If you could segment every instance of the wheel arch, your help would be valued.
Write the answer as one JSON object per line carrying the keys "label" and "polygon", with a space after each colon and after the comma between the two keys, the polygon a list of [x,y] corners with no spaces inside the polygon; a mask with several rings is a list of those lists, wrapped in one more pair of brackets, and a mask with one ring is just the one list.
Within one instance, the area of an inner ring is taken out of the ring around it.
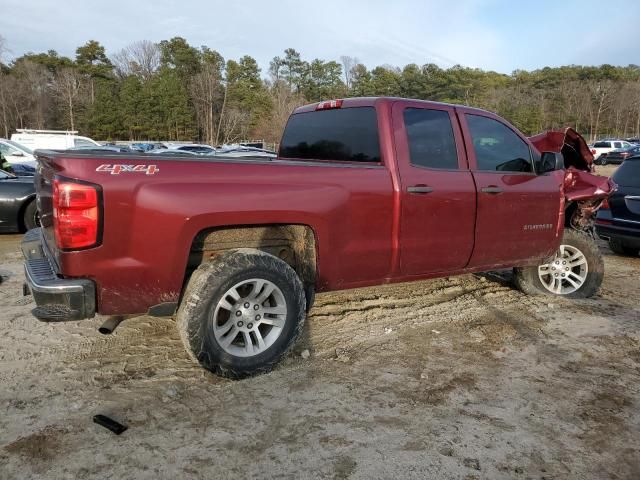
{"label": "wheel arch", "polygon": [[267,224],[229,225],[205,228],[196,233],[191,241],[183,286],[186,284],[192,272],[201,264],[207,262],[228,250],[243,248],[250,248],[266,252],[283,260],[295,270],[305,286],[315,288],[318,276],[318,240],[317,233],[313,227],[307,224],[287,223],[265,223]]}

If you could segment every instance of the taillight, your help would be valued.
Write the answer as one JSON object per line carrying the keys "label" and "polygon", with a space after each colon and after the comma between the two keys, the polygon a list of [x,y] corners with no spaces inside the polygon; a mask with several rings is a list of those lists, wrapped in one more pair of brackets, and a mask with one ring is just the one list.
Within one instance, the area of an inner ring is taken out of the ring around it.
{"label": "taillight", "polygon": [[94,186],[56,179],[53,184],[53,212],[55,237],[58,248],[66,250],[86,248],[96,245],[98,241],[100,218],[97,188]]}
{"label": "taillight", "polygon": [[604,198],[601,204],[600,209],[607,210],[611,209],[609,203],[608,198]]}
{"label": "taillight", "polygon": [[323,101],[317,104],[315,111],[316,110],[338,109],[340,109],[343,103],[343,99],[336,99],[338,100],[333,100]]}
{"label": "taillight", "polygon": [[595,155],[596,154],[596,150],[592,148],[590,151],[592,155]]}

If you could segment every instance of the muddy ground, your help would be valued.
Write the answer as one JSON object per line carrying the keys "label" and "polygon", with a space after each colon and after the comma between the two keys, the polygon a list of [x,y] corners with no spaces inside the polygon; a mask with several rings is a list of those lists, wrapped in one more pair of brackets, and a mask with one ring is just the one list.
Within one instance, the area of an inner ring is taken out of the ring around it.
{"label": "muddy ground", "polygon": [[[601,243],[607,269],[603,288],[596,298],[581,301],[525,296],[512,288],[509,273],[465,276],[319,295],[310,316],[302,345],[271,374],[240,381],[220,379],[193,365],[184,351],[172,320],[141,317],[125,321],[111,337],[96,332],[102,319],[58,324],[40,323],[30,315],[31,300],[21,296],[22,270],[17,234],[0,237],[0,357],[0,478],[82,479],[89,478],[333,478],[544,479],[587,478],[640,479],[640,259],[615,256]],[[92,423],[92,415],[106,413],[129,426],[120,437]],[[300,354],[306,348],[312,353],[306,360]]]}

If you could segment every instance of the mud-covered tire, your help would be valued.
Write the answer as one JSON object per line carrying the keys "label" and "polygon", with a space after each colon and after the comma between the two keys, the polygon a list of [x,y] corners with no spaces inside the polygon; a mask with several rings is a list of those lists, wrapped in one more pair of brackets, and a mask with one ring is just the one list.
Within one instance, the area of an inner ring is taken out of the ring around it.
{"label": "mud-covered tire", "polygon": [[610,239],[608,242],[609,248],[615,253],[619,255],[626,256],[635,256],[639,254],[639,249],[635,248],[628,247],[618,240],[614,239]]}
{"label": "mud-covered tire", "polygon": [[540,277],[538,266],[517,268],[514,269],[514,281],[517,287],[523,292],[529,295],[539,295],[543,294],[555,296],[561,296],[569,298],[587,298],[593,296],[597,292],[601,285],[604,274],[604,263],[598,247],[594,239],[586,233],[577,231],[572,229],[565,229],[561,244],[569,246],[580,251],[586,259],[587,269],[586,277],[580,287],[573,292],[561,294],[553,293],[545,287]]}
{"label": "mud-covered tire", "polygon": [[[177,327],[185,347],[191,358],[205,368],[221,376],[237,379],[270,371],[294,346],[302,331],[306,315],[306,304],[305,293],[302,283],[294,270],[286,263],[277,257],[261,251],[250,249],[239,249],[226,252],[207,263],[201,265],[192,275],[187,286],[176,317]],[[252,356],[237,356],[230,353],[217,341],[214,324],[217,320],[212,316],[228,291],[238,284],[255,279],[263,279],[278,287],[286,304],[286,312],[281,332],[274,342],[263,351]]]}
{"label": "mud-covered tire", "polygon": [[39,226],[39,220],[36,202],[35,200],[31,200],[27,205],[24,211],[22,220],[25,230],[29,230],[35,228]]}

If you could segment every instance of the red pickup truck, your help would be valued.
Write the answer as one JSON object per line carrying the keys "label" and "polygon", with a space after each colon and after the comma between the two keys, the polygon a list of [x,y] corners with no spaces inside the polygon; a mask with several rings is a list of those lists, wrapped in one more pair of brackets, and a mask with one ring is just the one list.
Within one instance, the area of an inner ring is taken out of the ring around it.
{"label": "red pickup truck", "polygon": [[296,109],[288,121],[277,158],[184,157],[126,153],[39,151],[36,182],[41,228],[28,231],[23,242],[27,288],[35,297],[34,315],[44,321],[76,320],[95,316],[133,314],[176,315],[178,328],[191,356],[207,369],[236,378],[268,370],[293,346],[317,292],[515,267],[515,283],[526,292],[582,297],[593,295],[602,281],[603,263],[591,233],[594,213],[614,186],[605,178],[591,175],[593,157],[583,139],[570,129],[528,139],[502,118],[484,110],[424,101],[390,98],[354,98],[317,103]]}

